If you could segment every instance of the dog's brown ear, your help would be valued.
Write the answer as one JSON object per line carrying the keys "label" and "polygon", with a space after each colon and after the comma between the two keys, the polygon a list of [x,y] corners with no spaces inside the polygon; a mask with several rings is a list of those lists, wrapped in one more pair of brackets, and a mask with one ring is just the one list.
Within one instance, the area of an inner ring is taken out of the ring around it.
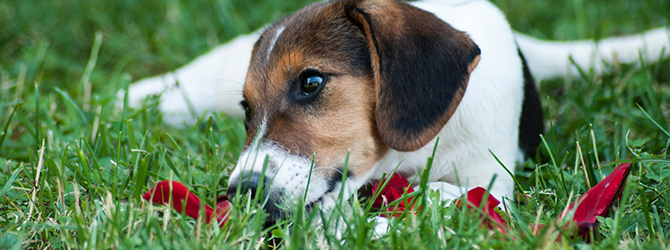
{"label": "dog's brown ear", "polygon": [[388,0],[346,1],[342,5],[348,19],[362,31],[369,46],[376,94],[375,120],[380,134],[384,142],[394,149],[400,151],[414,151],[424,146],[436,136],[454,113],[465,92],[469,77],[479,61],[480,50],[467,34],[455,29],[432,14],[400,1]]}

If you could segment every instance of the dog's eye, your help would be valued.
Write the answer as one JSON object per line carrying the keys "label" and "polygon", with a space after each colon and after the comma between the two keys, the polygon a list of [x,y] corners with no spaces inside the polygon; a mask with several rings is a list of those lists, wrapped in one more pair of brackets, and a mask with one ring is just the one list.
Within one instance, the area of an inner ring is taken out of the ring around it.
{"label": "dog's eye", "polygon": [[306,77],[305,77],[301,85],[301,90],[304,95],[309,95],[317,91],[324,81],[324,77],[319,75],[310,75]]}
{"label": "dog's eye", "polygon": [[246,131],[247,130],[249,129],[249,125],[251,117],[251,111],[248,102],[249,101],[243,100],[240,103],[240,104],[244,110],[245,114],[245,118],[244,123]]}
{"label": "dog's eye", "polygon": [[299,76],[292,82],[292,86],[289,94],[291,95],[292,99],[302,104],[308,104],[314,101],[318,98],[318,94],[326,87],[324,87],[327,83],[329,74],[326,74],[315,69],[308,68],[301,72]]}

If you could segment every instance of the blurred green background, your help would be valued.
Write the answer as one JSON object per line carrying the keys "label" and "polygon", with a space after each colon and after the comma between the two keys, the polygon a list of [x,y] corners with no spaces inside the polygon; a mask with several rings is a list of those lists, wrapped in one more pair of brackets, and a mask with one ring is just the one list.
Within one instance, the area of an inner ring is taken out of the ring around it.
{"label": "blurred green background", "polygon": [[[95,90],[111,91],[107,87],[118,88],[118,84],[110,81],[117,72],[127,73],[134,79],[164,72],[184,64],[215,46],[241,34],[250,32],[311,2],[306,0],[286,1],[249,0],[79,0],[45,1],[41,0],[2,0],[0,4],[0,66],[6,77],[13,78],[18,76],[23,66],[27,69],[26,82],[40,81],[41,86],[48,89],[55,86],[72,91],[76,94],[82,91],[77,84],[89,58],[96,32],[101,32],[103,39],[99,59],[91,77]],[[597,38],[614,35],[634,33],[653,27],[668,25],[670,0],[593,0],[535,1],[493,0],[507,14],[513,28],[540,38],[564,40],[568,39]]]}

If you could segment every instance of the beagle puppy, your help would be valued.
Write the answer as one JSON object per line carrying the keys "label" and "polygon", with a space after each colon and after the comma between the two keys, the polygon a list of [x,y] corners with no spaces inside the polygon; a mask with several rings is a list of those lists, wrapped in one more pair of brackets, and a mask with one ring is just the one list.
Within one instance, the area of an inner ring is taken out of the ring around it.
{"label": "beagle puppy", "polygon": [[[242,113],[229,105],[239,99],[214,98],[211,93],[229,93],[242,90],[241,101],[247,135],[243,151],[230,178],[228,194],[252,193],[261,185],[266,191],[268,201],[264,207],[272,220],[283,218],[286,207],[303,198],[306,206],[327,209],[333,206],[341,193],[348,197],[362,187],[396,170],[412,181],[425,170],[429,158],[435,154],[429,176],[429,188],[439,191],[442,199],[452,199],[477,186],[491,187],[490,192],[497,198],[513,198],[513,178],[506,170],[513,172],[517,161],[535,154],[543,128],[541,107],[531,72],[544,77],[576,73],[568,59],[571,54],[578,65],[605,71],[599,64],[603,58],[617,53],[620,62],[636,62],[639,49],[645,48],[643,57],[658,58],[663,47],[668,45],[667,28],[637,36],[626,44],[605,40],[595,47],[592,41],[573,43],[545,42],[514,33],[500,10],[486,0],[454,0],[405,2],[394,0],[334,0],[314,3],[265,28],[261,35],[249,35],[237,39],[174,73],[154,78],[131,88],[131,103],[166,83],[180,81],[186,92],[205,103],[200,105],[235,115]],[[161,108],[168,111],[186,106],[175,101],[184,99],[177,96]],[[242,80],[240,74],[248,64],[247,76]],[[224,79],[243,81],[244,86]]]}
{"label": "beagle puppy", "polygon": [[542,131],[542,116],[535,86],[515,43],[512,31],[501,13],[484,1],[473,1],[467,5],[486,19],[498,18],[499,22],[476,22],[477,18],[450,8],[432,9],[435,13],[423,10],[424,3],[409,3],[391,0],[344,0],[314,3],[266,28],[254,46],[245,82],[241,104],[245,112],[245,127],[248,135],[244,149],[230,178],[228,194],[252,192],[262,183],[269,195],[265,208],[272,220],[283,216],[281,207],[304,197],[305,205],[326,208],[333,206],[343,187],[346,195],[396,169],[410,180],[422,173],[432,152],[436,151],[430,178],[430,188],[438,190],[445,199],[456,198],[469,188],[488,185],[496,177],[490,191],[495,197],[511,197],[514,189],[512,178],[495,158],[510,169],[514,169],[515,161],[532,152],[539,145],[539,135]]}

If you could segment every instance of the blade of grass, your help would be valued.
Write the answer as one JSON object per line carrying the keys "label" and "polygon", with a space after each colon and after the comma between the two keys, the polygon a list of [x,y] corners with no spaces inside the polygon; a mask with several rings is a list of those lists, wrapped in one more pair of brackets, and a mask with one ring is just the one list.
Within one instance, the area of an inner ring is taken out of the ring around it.
{"label": "blade of grass", "polygon": [[517,191],[522,192],[523,190],[523,188],[518,181],[516,177],[502,162],[493,152],[490,148],[489,150],[488,150],[490,154],[491,154],[501,167],[505,168],[504,169],[507,173],[513,180]]}
{"label": "blade of grass", "polygon": [[[68,104],[76,111],[79,116],[80,119],[83,124],[88,124],[88,120],[84,114],[84,113],[78,106],[75,102],[66,92],[61,89],[57,87],[56,86],[55,91],[61,95],[61,96],[66,102]],[[37,124],[36,127],[37,129]]]}
{"label": "blade of grass", "polygon": [[17,178],[19,174],[23,168],[17,168],[12,174],[5,184],[1,191],[0,192],[0,197],[4,197],[5,193],[7,193],[12,186],[12,185]]}
{"label": "blade of grass", "polygon": [[663,132],[666,136],[670,137],[670,132],[669,132],[664,128],[654,119],[646,112],[644,108],[643,108],[638,104],[636,104],[638,107],[649,120]]}
{"label": "blade of grass", "polygon": [[578,140],[576,143],[577,152],[577,156],[576,159],[579,159],[580,162],[584,172],[587,186],[587,190],[593,187],[597,182],[592,165],[590,164],[587,165],[584,161],[584,159],[583,154]]}
{"label": "blade of grass", "polygon": [[90,100],[90,95],[91,87],[90,78],[91,74],[95,68],[103,38],[101,31],[96,31],[94,40],[93,44],[91,48],[89,59],[87,63],[83,74],[80,80],[80,86],[83,90],[84,95],[82,99],[84,108],[86,111],[88,108],[88,103]]}
{"label": "blade of grass", "polygon": [[[554,179],[559,180],[560,182],[558,187],[560,187],[559,190],[561,190],[563,196],[567,196],[567,188],[565,185],[565,183],[562,172],[560,168],[557,164],[549,146],[545,139],[543,135],[540,135],[541,139],[542,142],[545,148],[546,148],[554,168],[558,169],[558,176],[554,175]],[[555,172],[550,170],[549,173],[553,173]]]}
{"label": "blade of grass", "polygon": [[641,205],[643,212],[645,223],[649,234],[649,238],[655,238],[655,231],[656,231],[652,225],[652,221],[650,213],[649,205],[650,205],[647,199],[647,196],[645,192],[644,188],[640,188],[639,190],[638,188],[639,195],[641,199],[642,200]]}
{"label": "blade of grass", "polygon": [[39,147],[39,143],[41,136],[40,137],[39,122],[40,109],[39,102],[40,98],[39,93],[39,84],[36,80],[35,85],[35,91],[34,95],[35,99],[35,115],[34,119],[35,143],[35,147]]}
{"label": "blade of grass", "polygon": [[2,137],[0,137],[0,147],[1,149],[6,137],[9,133],[8,133],[10,122],[11,122],[13,117],[16,112],[20,107],[20,104],[16,104],[12,109],[12,111],[5,125],[3,130]]}

